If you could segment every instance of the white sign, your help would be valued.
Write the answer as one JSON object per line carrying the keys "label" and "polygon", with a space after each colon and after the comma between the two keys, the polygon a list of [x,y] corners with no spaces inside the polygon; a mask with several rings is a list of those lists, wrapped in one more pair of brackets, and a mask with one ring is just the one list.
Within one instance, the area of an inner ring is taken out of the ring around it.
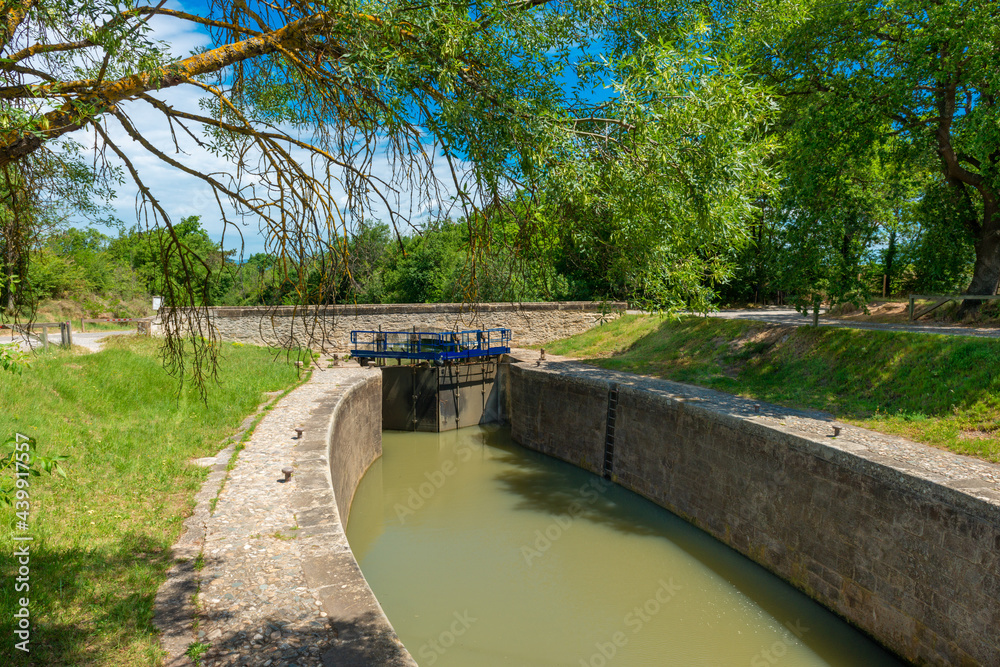
{"label": "white sign", "polygon": [[153,296],[153,302],[152,306],[154,311],[158,311],[160,309],[162,302],[162,296]]}

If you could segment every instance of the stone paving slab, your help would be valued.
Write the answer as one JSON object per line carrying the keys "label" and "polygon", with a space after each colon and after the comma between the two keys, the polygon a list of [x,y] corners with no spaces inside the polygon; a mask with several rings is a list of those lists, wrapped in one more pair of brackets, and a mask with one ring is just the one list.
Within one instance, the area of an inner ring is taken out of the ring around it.
{"label": "stone paving slab", "polygon": [[[210,645],[201,660],[207,666],[413,665],[360,574],[344,535],[331,490],[325,446],[331,406],[374,371],[353,366],[315,370],[310,380],[277,403],[260,422],[226,478],[214,510],[204,518],[203,537],[197,527],[185,533],[174,553],[189,560],[176,566],[180,573],[192,570],[199,551],[204,565],[195,574],[198,605],[196,625],[184,632],[183,610],[172,614],[182,625],[180,630],[164,629],[164,643],[170,667],[192,664],[183,653],[193,641]],[[163,589],[173,592],[172,602],[191,591],[172,578]],[[212,487],[207,483],[196,512],[211,501]],[[295,468],[291,481],[283,482],[282,467]],[[229,457],[223,451],[216,465],[225,469]],[[293,429],[303,426],[307,429],[300,440]]]}

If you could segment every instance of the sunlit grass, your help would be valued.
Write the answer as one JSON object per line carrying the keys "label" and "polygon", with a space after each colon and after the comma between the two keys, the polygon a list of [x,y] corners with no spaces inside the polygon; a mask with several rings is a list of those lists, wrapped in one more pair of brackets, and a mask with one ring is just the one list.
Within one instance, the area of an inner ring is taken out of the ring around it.
{"label": "sunlit grass", "polygon": [[[169,565],[169,551],[191,509],[193,496],[207,475],[207,470],[188,463],[192,459],[216,454],[221,444],[262,401],[264,392],[282,389],[294,383],[298,372],[284,357],[264,348],[224,346],[218,384],[211,387],[205,405],[191,386],[178,396],[178,383],[161,368],[155,340],[134,336],[110,339],[105,350],[94,355],[57,351],[42,355],[22,375],[0,375],[0,436],[5,439],[16,432],[36,437],[40,454],[68,454],[67,479],[56,477],[33,478],[31,490],[31,610],[33,626],[30,660],[35,665],[158,665],[161,650],[151,621],[153,599]],[[13,631],[11,617],[17,596],[10,583],[13,570],[13,510],[4,509],[0,543],[3,578],[0,630],[7,639],[4,655],[11,655]]]}
{"label": "sunlit grass", "polygon": [[833,328],[796,328],[711,318],[688,318],[678,322],[655,316],[627,316],[584,333],[546,346],[553,353],[577,357],[606,368],[639,373],[700,385],[779,404],[830,411],[844,421],[993,461],[1000,461],[1000,340]]}

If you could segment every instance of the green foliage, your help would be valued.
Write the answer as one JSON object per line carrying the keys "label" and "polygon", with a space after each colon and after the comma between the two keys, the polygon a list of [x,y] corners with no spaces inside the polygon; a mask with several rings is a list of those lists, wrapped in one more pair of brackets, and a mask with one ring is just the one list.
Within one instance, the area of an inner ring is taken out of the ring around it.
{"label": "green foliage", "polygon": [[961,221],[968,216],[966,200],[955,201],[950,188],[943,180],[938,179],[928,185],[921,200],[917,206],[917,215],[922,222],[907,250],[912,263],[914,275],[909,284],[913,292],[928,294],[943,293],[953,293],[964,288],[972,278],[972,271],[975,258],[974,237]]}
{"label": "green foliage", "polygon": [[708,55],[697,43],[697,34],[686,43],[644,42],[607,65],[614,77],[615,99],[607,105],[620,124],[610,128],[594,128],[595,137],[569,139],[581,149],[553,135],[545,164],[542,217],[561,240],[563,266],[574,279],[589,282],[591,291],[665,310],[708,309],[716,285],[730,279],[733,270],[727,252],[746,242],[748,225],[755,215],[754,202],[768,192],[773,177],[763,164],[774,146],[765,134],[773,109],[768,90],[750,80],[733,61]]}
{"label": "green foliage", "polygon": [[147,294],[139,278],[128,262],[112,253],[112,246],[116,241],[94,229],[60,228],[42,238],[32,257],[29,267],[29,283],[34,297],[39,300],[63,298],[85,300],[94,296],[103,297],[110,301],[129,300]]}
{"label": "green foliage", "polygon": [[[26,494],[30,486],[30,476],[39,477],[43,474],[56,474],[64,478],[68,477],[60,463],[69,459],[68,455],[58,455],[44,456],[37,453],[37,441],[33,438],[15,435],[7,439],[2,446],[5,452],[0,459],[0,505],[14,507],[18,489],[23,489]],[[28,507],[27,503],[22,507]]]}
{"label": "green foliage", "polygon": [[[367,224],[350,238],[347,262],[340,254],[332,254],[301,268],[283,269],[276,256],[256,254],[242,264],[231,268],[233,277],[228,291],[217,300],[218,305],[267,305],[287,303],[411,303],[481,301],[525,301],[563,299],[571,296],[568,279],[556,270],[557,252],[544,253],[519,246],[516,220],[498,216],[489,220],[495,246],[477,252],[476,247],[488,241],[480,238],[473,240],[479,220],[431,220],[412,234],[391,241],[389,226],[384,224]],[[299,291],[295,282],[285,277],[286,272],[296,273],[300,270],[308,274],[307,290]],[[592,292],[583,292],[579,298],[590,298]]]}
{"label": "green foliage", "polygon": [[202,659],[211,646],[208,642],[195,642],[189,645],[184,654],[189,657],[195,665],[202,665]]}
{"label": "green foliage", "polygon": [[[215,82],[198,115],[154,104],[171,126],[202,127],[209,151],[241,158],[229,181],[204,174],[223,205],[260,220],[267,260],[235,265],[189,218],[173,226],[152,188],[139,188],[154,228],[114,242],[112,254],[169,305],[322,303],[550,298],[622,298],[652,308],[707,310],[720,290],[730,299],[780,294],[804,310],[819,302],[860,304],[881,289],[884,274],[891,290],[952,291],[966,280],[977,292],[995,288],[1000,274],[998,191],[998,14],[989,0],[945,0],[929,8],[921,1],[618,2],[460,4],[221,2],[199,9],[212,27],[209,59],[219,70],[199,73],[201,83]],[[111,113],[129,131],[118,95],[185,82],[193,61],[171,58],[151,37],[146,9],[103,23],[118,7],[102,0],[81,6],[45,0],[24,23],[11,23],[18,44],[46,45],[55,33],[88,45],[41,49],[32,62],[52,82],[42,85],[9,68],[2,119],[6,149],[29,134],[50,142],[69,130],[42,111],[71,101],[85,125]],[[3,261],[5,273],[25,275],[50,296],[123,288],[131,275],[109,268],[83,237],[60,249],[43,243],[30,273],[23,253]],[[456,211],[454,220],[420,224],[402,211],[400,192],[415,193],[415,211]],[[67,157],[59,181],[94,184],[93,173]],[[269,46],[250,53],[241,39],[263,33]],[[447,166],[451,182],[438,182],[431,155]],[[373,159],[384,147],[392,173],[381,173]],[[389,227],[362,224],[386,208]],[[174,166],[164,147],[143,144],[147,151]],[[143,83],[123,87],[114,79],[134,75]]]}
{"label": "green foliage", "polygon": [[[118,176],[116,169],[97,170],[81,156],[82,147],[73,141],[65,141],[46,150],[31,155],[14,165],[5,167],[0,183],[0,306],[10,315],[21,318],[32,313],[37,301],[45,296],[31,282],[38,272],[31,269],[32,254],[43,248],[48,237],[62,229],[68,216],[77,216],[96,221],[107,211],[106,200],[113,196],[111,186]],[[0,127],[9,128],[9,107],[0,104]],[[49,271],[45,278],[48,282],[46,289],[56,288],[53,272]],[[69,281],[74,287],[78,285],[80,276],[75,274]]]}
{"label": "green foliage", "polygon": [[[914,236],[933,245],[921,248],[913,284],[955,290],[964,277],[973,293],[993,293],[1000,278],[1000,221],[995,204],[1000,185],[1000,111],[994,93],[1000,83],[1000,16],[990,0],[948,0],[930,5],[918,0],[891,0],[887,2],[837,2],[776,0],[752,11],[742,2],[730,7],[748,20],[731,23],[731,43],[766,80],[773,81],[781,98],[785,216],[804,220],[788,234],[789,250],[805,264],[813,265],[821,283],[805,277],[795,288],[822,292],[836,301],[858,301],[867,288],[850,279],[882,243],[886,243],[891,228],[912,220],[920,228]],[[974,267],[957,266],[970,257],[957,243],[963,231],[975,240]],[[916,206],[919,218],[905,211]]]}
{"label": "green foliage", "polygon": [[70,297],[84,294],[91,290],[85,269],[70,257],[61,254],[49,248],[45,248],[35,253],[30,265],[29,277],[38,299]]}
{"label": "green foliage", "polygon": [[465,227],[448,221],[430,224],[419,233],[405,239],[402,248],[393,247],[392,251],[386,258],[383,280],[384,297],[388,303],[413,303],[453,301],[460,292],[459,276],[465,257],[464,248],[467,235]]}
{"label": "green foliage", "polygon": [[13,344],[0,345],[0,369],[14,373],[21,373],[25,367],[31,364],[30,356]]}
{"label": "green foliage", "polygon": [[[165,296],[167,305],[214,305],[230,287],[231,273],[223,270],[229,253],[222,251],[217,243],[213,242],[200,223],[200,216],[188,216],[173,226],[172,232],[162,229],[146,232],[133,231],[108,244],[108,255],[129,267],[137,276],[148,293]],[[172,295],[176,299],[188,294],[194,300],[193,304],[182,301],[170,301]]]}

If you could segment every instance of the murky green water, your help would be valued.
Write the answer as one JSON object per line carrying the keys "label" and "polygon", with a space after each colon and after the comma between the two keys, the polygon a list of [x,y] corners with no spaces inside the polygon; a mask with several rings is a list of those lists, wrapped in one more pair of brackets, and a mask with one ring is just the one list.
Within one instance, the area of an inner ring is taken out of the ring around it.
{"label": "murky green water", "polygon": [[877,645],[763,569],[653,503],[576,468],[516,446],[504,428],[477,427],[441,434],[384,432],[384,456],[369,470],[357,490],[347,531],[350,543],[365,575],[404,644],[421,665],[489,666],[510,665],[626,666],[633,665],[800,667],[819,665],[869,666],[900,664]]}

